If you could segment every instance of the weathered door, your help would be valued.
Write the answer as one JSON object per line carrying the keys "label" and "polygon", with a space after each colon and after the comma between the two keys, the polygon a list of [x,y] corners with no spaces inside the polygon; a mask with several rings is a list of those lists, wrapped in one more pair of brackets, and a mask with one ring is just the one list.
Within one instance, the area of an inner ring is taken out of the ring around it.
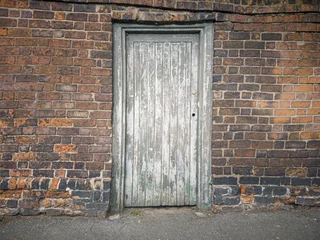
{"label": "weathered door", "polygon": [[128,207],[145,206],[170,206],[197,205],[197,154],[198,108],[199,34],[193,33],[176,33],[172,34],[164,33],[131,33],[126,36],[125,69],[126,82],[125,161],[124,205]]}

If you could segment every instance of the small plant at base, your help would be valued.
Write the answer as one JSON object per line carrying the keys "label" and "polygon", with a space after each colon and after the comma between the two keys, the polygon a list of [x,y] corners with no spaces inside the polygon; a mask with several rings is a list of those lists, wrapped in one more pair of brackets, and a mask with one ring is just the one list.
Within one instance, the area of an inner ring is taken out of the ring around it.
{"label": "small plant at base", "polygon": [[133,215],[138,216],[142,216],[142,215],[139,210],[135,210],[130,213]]}

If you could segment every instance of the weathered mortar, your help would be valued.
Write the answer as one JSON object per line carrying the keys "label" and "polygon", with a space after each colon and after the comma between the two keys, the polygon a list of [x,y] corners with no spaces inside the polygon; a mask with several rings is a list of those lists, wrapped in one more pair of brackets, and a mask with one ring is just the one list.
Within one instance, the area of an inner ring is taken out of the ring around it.
{"label": "weathered mortar", "polygon": [[134,1],[89,0],[87,4],[66,3],[59,1],[14,1],[1,0],[0,5],[0,95],[1,99],[0,106],[0,214],[72,214],[103,215],[108,211],[111,179],[112,109],[112,21],[153,22],[159,23],[212,21],[215,29],[213,87],[213,124],[212,143],[213,203],[216,209],[237,208],[280,207],[284,204],[319,205],[320,127],[320,25],[319,2],[310,0],[266,1],[239,0],[229,1]]}

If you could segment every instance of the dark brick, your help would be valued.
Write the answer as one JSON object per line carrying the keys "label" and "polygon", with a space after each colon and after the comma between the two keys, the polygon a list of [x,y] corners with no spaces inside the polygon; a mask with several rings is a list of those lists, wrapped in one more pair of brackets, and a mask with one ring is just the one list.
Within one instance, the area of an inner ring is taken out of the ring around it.
{"label": "dark brick", "polygon": [[58,190],[63,191],[65,191],[67,187],[67,180],[65,179],[60,179],[59,185],[58,186]]}
{"label": "dark brick", "polygon": [[84,13],[68,13],[66,18],[67,20],[78,21],[87,21],[88,14]]}
{"label": "dark brick", "polygon": [[67,177],[74,178],[87,178],[89,177],[88,172],[89,171],[81,170],[68,170],[67,175]]}
{"label": "dark brick", "polygon": [[57,130],[57,134],[62,135],[78,135],[79,133],[79,128],[58,128]]}
{"label": "dark brick", "polygon": [[57,11],[72,11],[72,4],[62,3],[52,3],[52,10]]}
{"label": "dark brick", "polygon": [[215,50],[214,52],[214,56],[217,57],[227,57],[228,51],[226,50]]}
{"label": "dark brick", "polygon": [[39,189],[40,185],[40,179],[38,178],[36,178],[32,180],[31,187],[33,189]]}
{"label": "dark brick", "polygon": [[74,179],[69,179],[67,185],[67,187],[73,190],[76,189],[76,180]]}
{"label": "dark brick", "polygon": [[264,197],[271,197],[272,195],[272,193],[273,187],[264,187],[262,194]]}
{"label": "dark brick", "polygon": [[226,49],[236,49],[243,48],[243,41],[224,41],[223,44],[223,48]]}
{"label": "dark brick", "polygon": [[72,196],[77,198],[86,199],[91,199],[92,197],[92,192],[90,191],[72,191]]}
{"label": "dark brick", "polygon": [[298,149],[305,148],[306,144],[304,141],[286,141],[286,146],[285,144],[286,149]]}
{"label": "dark brick", "polygon": [[293,186],[310,186],[311,184],[311,179],[309,178],[292,178],[292,182],[291,180]]}
{"label": "dark brick", "polygon": [[2,160],[12,160],[12,153],[3,153],[2,158]]}
{"label": "dark brick", "polygon": [[296,199],[296,203],[297,205],[308,206],[315,206],[316,204],[316,199],[312,198],[308,198],[298,197]]}
{"label": "dark brick", "polygon": [[226,205],[236,205],[240,203],[240,197],[223,197],[222,199],[222,203]]}
{"label": "dark brick", "polygon": [[287,177],[281,177],[280,180],[280,185],[291,185],[291,178]]}
{"label": "dark brick", "polygon": [[112,59],[112,52],[108,51],[102,51],[92,50],[91,53],[91,58],[106,59]]}
{"label": "dark brick", "polygon": [[242,184],[258,184],[259,182],[259,177],[240,177],[239,183]]}
{"label": "dark brick", "polygon": [[285,195],[287,192],[287,188],[285,187],[273,187],[273,195],[280,196]]}
{"label": "dark brick", "polygon": [[253,99],[262,100],[273,100],[273,94],[265,93],[253,93]]}
{"label": "dark brick", "polygon": [[289,153],[288,151],[278,150],[271,150],[267,152],[267,157],[272,158],[287,158],[289,157]]}
{"label": "dark brick", "polygon": [[320,178],[316,178],[312,179],[312,185],[319,186],[320,186]]}
{"label": "dark brick", "polygon": [[76,189],[79,190],[92,190],[91,186],[90,181],[83,179],[78,179],[76,185]]}
{"label": "dark brick", "polygon": [[53,152],[53,145],[47,145],[41,144],[43,145],[31,145],[31,151],[36,152]]}
{"label": "dark brick", "polygon": [[213,184],[216,185],[237,185],[237,178],[231,177],[215,177],[217,178],[213,178]]}
{"label": "dark brick", "polygon": [[33,170],[33,175],[36,177],[53,177],[54,175],[53,173],[55,172],[52,170]]}
{"label": "dark brick", "polygon": [[280,178],[275,178],[265,177],[261,177],[260,182],[261,185],[280,185]]}
{"label": "dark brick", "polygon": [[281,40],[282,38],[282,34],[280,33],[262,33],[262,40]]}
{"label": "dark brick", "polygon": [[308,141],[307,146],[309,148],[320,148],[320,141]]}
{"label": "dark brick", "polygon": [[279,58],[281,57],[281,53],[280,51],[262,50],[261,53],[261,57],[268,58]]}
{"label": "dark brick", "polygon": [[51,27],[54,29],[72,29],[73,27],[73,22],[65,21],[52,21],[51,23]]}
{"label": "dark brick", "polygon": [[247,194],[252,195],[250,194],[257,195],[261,195],[262,193],[262,187],[260,186],[248,186],[250,187],[246,187],[245,190],[245,194]]}
{"label": "dark brick", "polygon": [[48,10],[50,10],[50,4],[49,2],[45,2],[31,1],[29,6],[31,10],[32,9]]}
{"label": "dark brick", "polygon": [[111,186],[111,183],[109,182],[104,181],[103,184],[103,190],[110,190]]}
{"label": "dark brick", "polygon": [[229,35],[229,39],[232,40],[249,40],[250,38],[250,33],[244,32],[231,32]]}
{"label": "dark brick", "polygon": [[54,17],[54,12],[42,11],[34,11],[33,14],[33,18],[48,19],[53,19]]}
{"label": "dark brick", "polygon": [[274,168],[265,168],[265,175],[268,176],[285,176],[285,168],[276,167]]}
{"label": "dark brick", "polygon": [[[101,176],[101,171],[97,170],[89,170],[89,178],[96,178]],[[110,176],[107,177],[111,177],[111,173]]]}
{"label": "dark brick", "polygon": [[92,4],[74,4],[74,12],[95,12],[96,10],[96,5]]}
{"label": "dark brick", "polygon": [[96,202],[100,202],[101,200],[101,196],[102,198],[101,193],[100,191],[94,191],[93,194],[93,201]]}
{"label": "dark brick", "polygon": [[9,177],[9,170],[0,170],[0,177]]}
{"label": "dark brick", "polygon": [[8,190],[9,188],[9,179],[5,179],[1,181],[0,184],[0,190]]}
{"label": "dark brick", "polygon": [[8,11],[9,13],[8,9],[6,9],[0,8],[0,16],[3,17],[8,17]]}
{"label": "dark brick", "polygon": [[248,49],[264,49],[265,47],[265,42],[250,41],[246,41],[245,44],[245,48]]}
{"label": "dark brick", "polygon": [[102,192],[102,202],[107,203],[109,202],[110,197],[110,193],[108,192]]}
{"label": "dark brick", "polygon": [[[258,50],[240,50],[240,57],[260,57],[260,51]],[[260,59],[256,60],[259,61],[259,60]]]}
{"label": "dark brick", "polygon": [[254,200],[255,202],[255,203],[263,205],[269,205],[274,203],[274,197],[267,197],[261,196],[263,197],[257,196],[256,196]]}
{"label": "dark brick", "polygon": [[36,160],[43,161],[54,161],[59,159],[59,153],[49,153],[43,152],[45,153],[37,153],[36,156]]}
{"label": "dark brick", "polygon": [[6,207],[7,205],[7,208],[17,208],[18,206],[18,200],[8,200],[7,203]]}
{"label": "dark brick", "polygon": [[72,162],[53,162],[52,165],[52,169],[73,169],[73,167],[74,163]]}
{"label": "dark brick", "polygon": [[42,178],[41,180],[39,189],[46,190],[48,190],[50,181],[50,179],[44,179]]}

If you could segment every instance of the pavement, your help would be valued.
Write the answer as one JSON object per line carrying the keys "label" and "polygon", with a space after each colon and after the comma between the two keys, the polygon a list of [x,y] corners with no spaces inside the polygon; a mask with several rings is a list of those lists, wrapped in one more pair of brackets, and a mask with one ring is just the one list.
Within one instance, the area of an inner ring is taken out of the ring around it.
{"label": "pavement", "polygon": [[149,209],[127,209],[120,215],[114,215],[107,219],[83,217],[69,217],[65,216],[57,217],[43,215],[30,217],[26,216],[7,216],[0,219],[0,240],[35,240],[39,239],[54,240],[72,240],[129,239],[147,239],[164,240],[169,239],[180,240],[193,239],[198,240],[207,239],[248,240],[252,239],[265,240],[269,239],[276,240],[280,239],[287,240],[296,240],[300,239],[313,240],[320,240],[320,208],[300,209],[296,210],[266,211],[252,212],[252,211],[215,214],[211,212],[200,212],[191,208],[168,208],[156,209],[153,208]]}

